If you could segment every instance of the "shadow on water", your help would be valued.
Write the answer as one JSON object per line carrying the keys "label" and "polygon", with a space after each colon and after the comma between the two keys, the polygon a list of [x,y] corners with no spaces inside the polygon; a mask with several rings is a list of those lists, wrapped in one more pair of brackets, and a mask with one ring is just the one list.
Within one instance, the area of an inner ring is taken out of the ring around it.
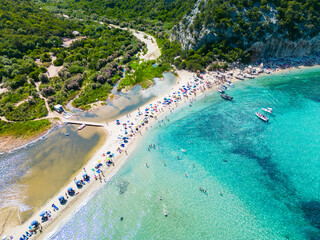
{"label": "shadow on water", "polygon": [[129,187],[130,182],[126,181],[124,181],[116,183],[116,187],[118,188],[119,194],[124,194],[128,189],[128,185]]}
{"label": "shadow on water", "polygon": [[[304,213],[305,217],[311,224],[313,226],[319,230],[320,230],[320,202],[318,201],[306,201],[308,202],[303,202],[301,203],[301,207]],[[317,233],[315,232],[309,236],[311,240],[312,239],[319,239],[320,237],[320,232],[318,231]]]}

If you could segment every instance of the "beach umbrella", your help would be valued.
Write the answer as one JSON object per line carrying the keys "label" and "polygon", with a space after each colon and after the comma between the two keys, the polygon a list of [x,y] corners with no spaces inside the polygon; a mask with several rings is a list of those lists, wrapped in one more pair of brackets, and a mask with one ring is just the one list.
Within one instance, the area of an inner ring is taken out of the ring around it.
{"label": "beach umbrella", "polygon": [[73,192],[74,191],[72,187],[70,187],[66,190],[68,190],[68,192]]}
{"label": "beach umbrella", "polygon": [[94,172],[95,172],[95,169],[94,168],[90,169]]}
{"label": "beach umbrella", "polygon": [[47,211],[42,211],[40,214],[40,215],[42,218],[45,214],[46,216]]}
{"label": "beach umbrella", "polygon": [[101,160],[98,160],[98,163],[101,163]]}
{"label": "beach umbrella", "polygon": [[81,183],[80,179],[79,181],[78,179],[75,183],[77,184],[75,185],[80,185]]}
{"label": "beach umbrella", "polygon": [[38,221],[34,220],[31,222],[31,226],[35,226],[38,225]]}
{"label": "beach umbrella", "polygon": [[121,138],[124,140],[128,138],[126,137]]}
{"label": "beach umbrella", "polygon": [[107,152],[106,154],[110,154],[112,152],[108,151]]}
{"label": "beach umbrella", "polygon": [[84,175],[83,173],[83,176],[84,178],[88,176],[86,172]]}
{"label": "beach umbrella", "polygon": [[63,199],[64,201],[64,196],[61,196],[57,199],[61,202]]}
{"label": "beach umbrella", "polygon": [[100,173],[100,169],[99,169],[95,172]]}

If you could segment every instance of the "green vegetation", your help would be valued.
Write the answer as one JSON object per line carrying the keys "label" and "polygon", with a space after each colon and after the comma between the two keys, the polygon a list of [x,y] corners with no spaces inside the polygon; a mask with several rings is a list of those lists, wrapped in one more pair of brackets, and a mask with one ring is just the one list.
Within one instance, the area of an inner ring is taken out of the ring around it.
{"label": "green vegetation", "polygon": [[42,53],[45,48],[59,47],[62,43],[61,37],[72,37],[72,29],[78,27],[77,23],[70,21],[63,21],[53,17],[51,13],[40,10],[38,6],[36,6],[29,1],[23,0],[17,0],[13,1],[9,0],[2,0],[0,3],[0,55],[10,58],[23,58],[24,54],[31,54],[33,57]]}
{"label": "green vegetation", "polygon": [[12,136],[18,138],[18,137],[27,138],[32,137],[45,131],[49,129],[52,125],[50,121],[46,119],[37,121],[21,122],[15,123],[5,122],[0,120],[0,135],[1,137],[8,136]]}
{"label": "green vegetation", "polygon": [[[201,12],[190,27],[199,30],[203,27],[214,28],[218,38],[227,40],[230,45],[240,47],[265,38],[267,34],[271,34],[276,30],[278,34],[282,34],[289,39],[294,40],[307,35],[312,37],[319,33],[320,27],[318,23],[320,18],[320,2],[312,0],[295,0],[291,1],[283,0],[232,0],[227,1],[219,0],[210,0],[200,6]],[[275,16],[274,11],[278,11]],[[274,20],[271,19],[273,16]]]}
{"label": "green vegetation", "polygon": [[63,62],[63,68],[59,73],[59,78],[52,78],[48,83],[42,83],[40,89],[42,94],[48,98],[48,102],[51,107],[56,104],[64,104],[76,96],[80,92],[79,96],[73,101],[74,107],[87,108],[86,105],[97,101],[107,99],[110,92],[114,84],[122,77],[123,71],[123,67],[132,61],[137,59],[136,55],[143,48],[143,43],[141,42],[128,32],[120,29],[106,27],[96,23],[92,23],[87,25],[83,30],[87,37],[73,43],[70,48],[58,48],[53,50],[59,61]]}
{"label": "green vegetation", "polygon": [[147,88],[151,85],[153,84],[153,79],[156,77],[162,77],[162,73],[171,69],[171,66],[166,64],[159,63],[159,66],[154,60],[152,61],[145,61],[139,64],[139,61],[132,62],[130,65],[129,70],[126,74],[125,78],[121,81],[118,87],[119,91],[127,86],[133,87],[134,85],[138,84],[143,88]]}
{"label": "green vegetation", "polygon": [[[136,54],[144,48],[144,44],[138,40],[130,32],[117,29],[113,29],[95,22],[60,19],[49,12],[41,10],[35,5],[26,0],[18,0],[17,2],[5,1],[0,2],[0,19],[1,27],[0,40],[0,81],[9,91],[0,95],[0,116],[5,116],[8,120],[17,121],[24,121],[44,117],[48,113],[43,100],[39,98],[35,85],[36,82],[40,82],[40,92],[46,97],[51,108],[56,104],[65,104],[79,93],[79,95],[74,104],[77,107],[83,107],[98,100],[106,99],[116,81],[121,78],[123,67],[136,59]],[[86,38],[73,42],[69,48],[61,47],[62,43],[61,37],[75,37],[72,33],[75,29]],[[52,63],[56,66],[63,66],[58,77],[48,78],[46,67],[51,66],[52,56],[56,56],[56,60]]]}
{"label": "green vegetation", "polygon": [[[48,113],[44,103],[44,100],[40,99],[34,83],[40,81],[45,84],[49,81],[47,75],[43,73],[47,71],[44,66],[50,65],[51,59],[50,52],[60,47],[62,43],[61,37],[72,37],[72,29],[81,27],[82,25],[73,21],[64,21],[55,17],[49,12],[40,10],[39,7],[26,0],[19,0],[15,1],[3,0],[0,4],[0,83],[10,91],[0,94],[0,116],[5,116],[8,120],[17,121],[25,121],[43,117]],[[40,60],[36,64],[36,59]]]}
{"label": "green vegetation", "polygon": [[66,14],[71,17],[79,18],[87,20],[88,19],[117,24],[123,24],[120,26],[129,26],[132,28],[144,31],[148,29],[151,31],[158,31],[164,27],[166,29],[171,29],[173,25],[177,23],[187,13],[191,11],[196,0],[176,0],[172,1],[162,0],[147,0],[143,1],[139,0],[128,0],[124,1],[114,0],[95,0],[91,1],[83,0],[38,0],[39,3],[43,3],[44,7],[48,10],[55,13],[61,13]]}
{"label": "green vegetation", "polygon": [[9,120],[14,121],[24,121],[31,120],[44,117],[48,114],[48,112],[45,106],[44,100],[39,98],[32,98],[20,105],[15,107],[13,107],[12,111],[9,112],[9,111],[5,113],[5,117]]}

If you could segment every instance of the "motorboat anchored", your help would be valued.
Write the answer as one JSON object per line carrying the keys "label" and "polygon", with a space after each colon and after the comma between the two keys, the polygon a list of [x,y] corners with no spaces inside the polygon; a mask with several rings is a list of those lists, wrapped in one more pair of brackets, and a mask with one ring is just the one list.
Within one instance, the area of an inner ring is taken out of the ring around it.
{"label": "motorboat anchored", "polygon": [[234,86],[231,82],[227,82],[226,84],[231,87],[233,88]]}
{"label": "motorboat anchored", "polygon": [[227,100],[231,100],[230,101],[234,98],[230,96],[229,96],[226,94],[221,94],[221,97]]}
{"label": "motorboat anchored", "polygon": [[271,108],[262,108],[262,110],[269,113],[273,113],[273,109]]}
{"label": "motorboat anchored", "polygon": [[265,122],[268,122],[269,120],[269,118],[258,112],[256,112],[256,116]]}

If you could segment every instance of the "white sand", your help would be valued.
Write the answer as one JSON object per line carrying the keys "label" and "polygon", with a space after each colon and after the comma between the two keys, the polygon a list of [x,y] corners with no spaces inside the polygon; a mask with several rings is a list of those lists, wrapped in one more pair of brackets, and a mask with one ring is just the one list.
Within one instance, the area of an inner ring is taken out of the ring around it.
{"label": "white sand", "polygon": [[[160,111],[156,113],[154,118],[149,118],[149,123],[138,130],[142,133],[136,133],[130,140],[121,154],[116,151],[120,144],[119,135],[123,135],[122,125],[117,125],[115,121],[113,121],[103,124],[108,136],[101,148],[97,151],[84,167],[85,167],[91,178],[90,183],[88,183],[80,190],[77,189],[74,182],[72,181],[62,188],[60,192],[43,206],[40,211],[36,213],[26,222],[19,226],[8,228],[6,232],[14,235],[15,239],[26,231],[32,220],[40,220],[39,214],[43,210],[51,210],[52,220],[42,224],[43,228],[43,232],[32,236],[33,239],[46,239],[67,222],[93,195],[96,192],[107,182],[112,178],[125,162],[127,158],[127,154],[123,151],[126,150],[128,155],[133,152],[140,141],[142,137],[150,126],[160,120],[178,106],[196,99],[193,94],[187,98],[183,98],[177,103],[173,103],[166,107],[159,107]],[[162,100],[166,96],[172,95],[172,92],[177,91],[184,85],[192,81],[195,74],[184,70],[177,71],[179,79],[174,87],[167,93],[150,102],[150,103],[155,104]],[[121,124],[128,121],[135,123],[134,126],[139,125],[144,115],[138,117],[138,111],[136,110],[126,116],[119,117]],[[102,183],[98,180],[94,180],[91,169],[94,167],[95,163],[100,160],[103,163],[102,170],[105,176],[102,179]],[[58,200],[59,195],[65,196],[68,187],[73,187],[74,191],[79,192],[78,196],[69,197],[66,205],[61,205]],[[115,166],[107,167],[104,161],[107,157],[102,157],[102,154],[107,152],[108,150],[115,154],[114,160]],[[214,82],[218,82],[214,76],[218,74],[215,72],[211,72],[204,75],[204,81],[206,81],[213,84],[211,90],[215,90],[216,88]],[[77,175],[77,179],[81,180],[84,173],[82,169]],[[59,211],[53,213],[52,203],[59,207]],[[197,98],[203,92],[198,85],[197,90]],[[228,81],[239,81],[232,77],[227,77]],[[141,107],[140,106],[141,111],[150,105],[148,103]],[[208,89],[206,84],[202,83],[200,86],[205,87]],[[223,73],[223,75],[227,76],[228,72]]]}
{"label": "white sand", "polygon": [[[108,135],[107,139],[100,149],[98,150],[88,162],[85,167],[89,175],[91,175],[91,179],[90,183],[85,185],[82,189],[78,190],[77,189],[73,181],[67,185],[51,200],[44,205],[39,212],[35,213],[29,220],[22,225],[7,229],[6,233],[14,234],[15,237],[22,235],[28,228],[32,220],[40,220],[39,214],[43,210],[50,210],[52,215],[52,220],[46,223],[42,224],[44,233],[40,234],[39,233],[31,238],[42,238],[60,225],[64,221],[70,217],[79,206],[91,196],[93,192],[97,191],[105,183],[104,180],[102,182],[94,180],[91,169],[98,160],[101,160],[103,164],[102,170],[105,176],[105,180],[108,181],[120,168],[126,160],[126,155],[123,151],[120,155],[116,150],[119,146],[120,142],[118,136],[123,134],[121,125],[116,125],[115,121],[107,123],[104,127]],[[61,205],[58,200],[59,195],[65,195],[67,188],[72,186],[76,191],[80,191],[78,195],[73,197],[69,197],[68,201],[65,205]],[[192,79],[193,74],[186,71],[180,71],[180,78],[179,82],[171,91],[178,89],[178,85],[181,86]],[[119,119],[121,123],[129,121],[139,124],[143,118],[143,115],[137,118],[137,111],[130,113],[130,117],[124,116],[120,117]],[[135,149],[135,145],[139,142],[141,136],[138,132],[129,142],[125,148],[128,154],[128,155]],[[102,154],[107,152],[108,150],[115,154],[114,160],[115,166],[107,167],[104,161],[106,157],[102,157]],[[52,203],[59,207],[59,211],[53,213]],[[85,171],[81,170],[78,174],[76,178],[80,180]],[[169,107],[167,107],[164,112],[158,112],[158,117],[162,114],[167,114]],[[151,124],[158,121],[150,118],[148,126],[149,128]],[[155,103],[163,99],[164,95],[151,102]],[[143,135],[146,131],[145,126],[140,129],[140,130]],[[149,103],[140,108],[141,110],[150,105]]]}

